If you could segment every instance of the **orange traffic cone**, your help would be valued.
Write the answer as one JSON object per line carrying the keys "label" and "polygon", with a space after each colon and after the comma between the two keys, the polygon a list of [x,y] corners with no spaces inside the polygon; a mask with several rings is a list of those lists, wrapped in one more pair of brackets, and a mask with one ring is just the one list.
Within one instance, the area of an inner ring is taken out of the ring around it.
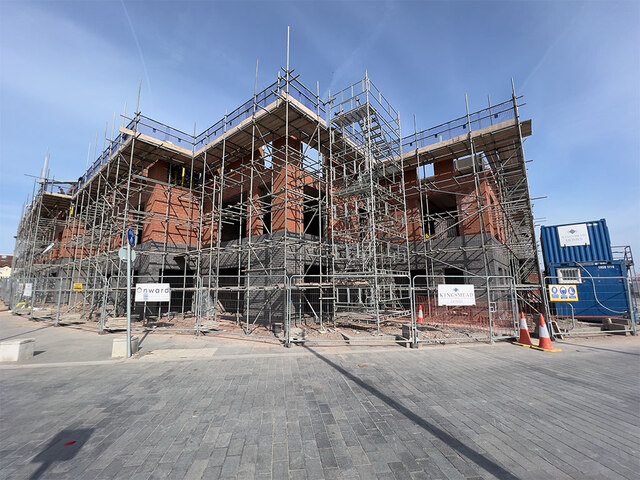
{"label": "orange traffic cone", "polygon": [[521,312],[520,325],[520,336],[518,341],[513,343],[520,346],[527,347],[527,348],[533,346],[531,338],[529,332],[525,316],[523,312]]}
{"label": "orange traffic cone", "polygon": [[539,332],[539,345],[530,347],[539,350],[549,352],[561,352],[561,349],[555,349],[551,341],[549,334],[543,315],[541,313],[540,317]]}
{"label": "orange traffic cone", "polygon": [[424,319],[423,308],[421,304],[419,307],[419,308],[417,320],[417,323],[424,324]]}

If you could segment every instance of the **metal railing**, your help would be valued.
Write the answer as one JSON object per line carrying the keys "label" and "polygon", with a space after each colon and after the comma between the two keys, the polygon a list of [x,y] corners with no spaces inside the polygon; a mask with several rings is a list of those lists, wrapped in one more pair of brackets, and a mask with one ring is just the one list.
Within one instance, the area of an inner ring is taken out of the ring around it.
{"label": "metal railing", "polygon": [[635,300],[637,296],[633,282],[626,276],[593,276],[586,271],[581,276],[570,281],[565,278],[548,276],[544,280],[544,294],[549,302],[553,333],[557,335],[568,336],[607,334],[612,333],[629,333],[636,334],[638,309]]}
{"label": "metal railing", "polygon": [[415,319],[410,277],[406,275],[371,275],[354,273],[352,274],[320,275],[294,275],[289,278],[288,290],[287,343],[305,342],[319,344],[385,344],[396,343],[405,345],[414,343],[415,333]]}
{"label": "metal railing", "polygon": [[[527,305],[520,304],[519,290],[511,276],[474,277],[389,274],[371,275],[357,273],[329,275],[316,273],[305,275],[282,275],[200,276],[196,275],[134,276],[132,290],[132,324],[134,329],[183,331],[211,335],[228,335],[246,338],[260,338],[290,345],[300,343],[361,345],[366,344],[397,344],[415,346],[420,344],[494,340],[517,338],[520,312],[527,312]],[[126,329],[126,280],[125,276],[102,277],[73,276],[2,280],[0,287],[0,297],[15,312],[33,319],[52,321],[58,324],[80,323],[104,331],[117,331]],[[591,278],[584,276],[577,286],[579,302],[551,302],[550,328],[557,335],[590,335],[602,333],[636,333],[637,307],[632,303],[633,286],[627,277],[605,277]],[[135,301],[135,288],[141,283],[164,283],[170,285],[170,297],[163,301]],[[457,288],[473,294],[465,304],[454,305],[443,299],[442,293]],[[558,278],[546,276],[544,294],[549,296],[551,286],[563,286]]]}
{"label": "metal railing", "polygon": [[86,324],[90,326],[97,326],[100,314],[102,294],[107,279],[100,276],[78,276],[69,277],[39,277],[20,279],[11,278],[4,282],[2,288],[2,299],[13,312],[34,319],[56,322],[55,324],[71,323]]}
{"label": "metal railing", "polygon": [[510,100],[470,114],[468,118],[464,116],[437,126],[424,130],[412,135],[407,135],[403,140],[403,150],[404,152],[421,148],[468,134],[469,130],[475,131],[508,121],[516,119],[516,112],[513,101]]}
{"label": "metal railing", "polygon": [[[515,284],[512,277],[504,276],[479,277],[419,275],[413,278],[413,292],[415,296],[415,303],[418,310],[422,309],[423,319],[418,319],[416,325],[418,332],[417,341],[428,343],[460,342],[465,341],[493,341],[517,336],[519,312]],[[456,292],[461,285],[472,286],[472,294],[467,287],[464,298]]]}

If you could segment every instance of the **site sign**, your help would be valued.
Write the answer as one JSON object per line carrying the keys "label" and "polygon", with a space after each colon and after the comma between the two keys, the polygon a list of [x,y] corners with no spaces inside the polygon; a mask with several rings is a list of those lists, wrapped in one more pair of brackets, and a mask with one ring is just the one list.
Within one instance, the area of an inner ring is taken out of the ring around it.
{"label": "site sign", "polygon": [[575,285],[548,285],[549,293],[549,297],[550,301],[555,302],[577,302],[580,300],[578,299],[577,286]]}
{"label": "site sign", "polygon": [[76,292],[82,292],[83,290],[83,284],[81,283],[74,283],[73,286],[73,291]]}
{"label": "site sign", "polygon": [[590,240],[587,225],[583,223],[584,224],[578,224],[562,226],[558,226],[557,230],[561,247],[576,246],[585,246],[590,245]]}
{"label": "site sign", "polygon": [[473,306],[476,304],[475,297],[474,285],[470,284],[457,284],[453,285],[449,284],[438,284],[438,306]]}
{"label": "site sign", "polygon": [[154,283],[138,283],[135,288],[135,302],[170,302],[171,290],[170,284]]}

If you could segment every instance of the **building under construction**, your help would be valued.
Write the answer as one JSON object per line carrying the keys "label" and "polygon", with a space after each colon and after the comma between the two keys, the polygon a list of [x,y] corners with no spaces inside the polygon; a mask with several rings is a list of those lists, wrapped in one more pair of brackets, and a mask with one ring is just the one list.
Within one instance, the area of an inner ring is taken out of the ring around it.
{"label": "building under construction", "polygon": [[350,325],[372,330],[381,336],[404,324],[415,325],[418,306],[428,320],[437,318],[436,287],[441,284],[475,284],[478,303],[484,297],[485,308],[473,317],[511,334],[519,307],[541,308],[539,269],[522,139],[531,134],[531,120],[521,120],[515,89],[508,100],[450,121],[423,131],[402,129],[399,114],[368,77],[326,98],[304,86],[294,72],[284,68],[276,81],[198,135],[182,132],[137,113],[124,119],[97,159],[76,182],[60,182],[41,177],[23,214],[17,234],[13,278],[33,286],[33,305],[57,308],[57,317],[74,315],[105,328],[126,310],[126,264],[118,256],[130,228],[137,234],[134,283],[170,283],[170,302],[137,302],[132,306],[138,325],[212,332],[228,323],[244,334],[303,325],[325,332],[329,326]]}

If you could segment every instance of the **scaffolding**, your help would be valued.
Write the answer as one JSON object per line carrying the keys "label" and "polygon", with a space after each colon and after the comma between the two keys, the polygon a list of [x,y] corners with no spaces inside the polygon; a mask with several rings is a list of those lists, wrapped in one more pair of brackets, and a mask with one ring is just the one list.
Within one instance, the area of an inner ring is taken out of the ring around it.
{"label": "scaffolding", "polygon": [[522,139],[531,134],[531,121],[520,121],[518,97],[470,114],[447,123],[403,137],[400,116],[366,74],[363,80],[325,98],[303,85],[293,70],[282,68],[276,81],[201,133],[186,133],[142,115],[139,109],[130,117],[125,114],[100,155],[77,182],[56,182],[40,178],[18,229],[13,275],[24,282],[56,278],[66,278],[65,291],[83,282],[82,301],[68,294],[67,307],[104,328],[110,318],[120,318],[126,308],[125,264],[117,256],[129,228],[137,232],[136,282],[169,283],[173,294],[169,304],[135,304],[137,320],[197,332],[214,329],[224,322],[234,323],[245,334],[286,325],[355,325],[374,329],[379,336],[391,331],[382,327],[414,321],[412,279],[418,275],[428,280],[463,274],[472,281],[474,277],[512,276],[522,301],[540,306],[540,278]]}

